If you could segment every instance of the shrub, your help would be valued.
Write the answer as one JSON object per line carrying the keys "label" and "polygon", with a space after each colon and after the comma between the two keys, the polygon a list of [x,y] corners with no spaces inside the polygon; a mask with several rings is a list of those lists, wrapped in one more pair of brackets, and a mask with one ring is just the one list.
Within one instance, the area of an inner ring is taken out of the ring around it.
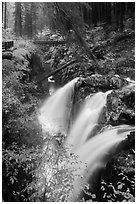
{"label": "shrub", "polygon": [[3,196],[3,201],[29,201],[29,194],[27,191],[27,187],[32,181],[34,175],[33,171],[36,167],[37,161],[40,161],[40,153],[42,141],[42,134],[41,127],[37,120],[37,108],[38,102],[37,93],[38,87],[36,83],[30,80],[29,74],[31,73],[30,61],[33,54],[33,48],[28,49],[27,44],[26,47],[15,50],[12,60],[4,59],[2,63],[3,75],[3,84],[2,89],[3,93],[2,98],[2,122],[3,130],[2,128],[3,144]]}
{"label": "shrub", "polygon": [[27,189],[29,185],[32,181],[35,175],[34,173],[34,169],[37,168],[38,165],[41,160],[40,159],[40,150],[39,146],[30,148],[29,149],[24,145],[20,146],[15,143],[11,143],[13,144],[9,147],[5,149],[3,149],[3,164],[2,166],[3,172],[2,176],[3,180],[3,193],[3,200],[6,202],[14,202],[29,201],[29,196],[30,198],[29,192]]}

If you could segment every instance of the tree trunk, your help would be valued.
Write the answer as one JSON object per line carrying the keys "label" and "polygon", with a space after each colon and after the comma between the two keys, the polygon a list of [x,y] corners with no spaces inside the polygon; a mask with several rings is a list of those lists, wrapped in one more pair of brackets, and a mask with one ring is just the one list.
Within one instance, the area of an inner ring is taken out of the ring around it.
{"label": "tree trunk", "polygon": [[107,5],[107,21],[110,26],[112,22],[111,21],[111,2],[108,2]]}
{"label": "tree trunk", "polygon": [[4,29],[8,28],[7,27],[7,14],[6,16],[7,12],[7,3],[5,2],[4,17]]}
{"label": "tree trunk", "polygon": [[89,5],[91,9],[90,12],[90,25],[92,28],[93,24],[93,6],[92,8],[93,3],[91,2],[90,1]]}
{"label": "tree trunk", "polygon": [[3,18],[4,14],[4,2],[2,2],[2,25],[4,21],[4,16]]}
{"label": "tree trunk", "polygon": [[[33,25],[34,17],[34,15],[33,15],[35,12],[34,3],[35,2],[31,2],[30,13],[31,14],[30,17],[31,18],[30,21],[30,36],[32,37],[35,31],[35,29]],[[36,15],[37,14],[35,14],[35,15]],[[34,22],[34,24],[35,24],[35,23]]]}
{"label": "tree trunk", "polygon": [[125,11],[125,6],[123,2],[119,3],[120,5],[120,30],[122,33],[123,29],[123,19]]}
{"label": "tree trunk", "polygon": [[17,36],[22,36],[22,20],[21,7],[21,3],[20,2],[16,2],[15,5],[15,32]]}
{"label": "tree trunk", "polygon": [[104,2],[101,2],[101,23],[104,23],[105,21],[105,7]]}
{"label": "tree trunk", "polygon": [[119,22],[120,8],[120,3],[118,2],[116,2],[116,25],[118,30],[119,26]]}
{"label": "tree trunk", "polygon": [[18,2],[19,6],[18,10],[19,8],[19,24],[18,22],[19,26],[19,35],[22,36],[22,19],[21,8],[21,4],[22,3]]}
{"label": "tree trunk", "polygon": [[97,26],[96,13],[96,3],[94,2],[92,2],[92,19],[94,20],[92,20],[95,27]]}

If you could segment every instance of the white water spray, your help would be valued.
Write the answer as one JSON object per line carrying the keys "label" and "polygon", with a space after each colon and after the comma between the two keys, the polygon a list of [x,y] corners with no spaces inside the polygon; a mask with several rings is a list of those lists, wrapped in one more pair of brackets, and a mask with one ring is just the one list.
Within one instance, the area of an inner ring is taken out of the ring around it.
{"label": "white water spray", "polygon": [[70,115],[72,103],[73,100],[72,99],[74,91],[74,86],[77,81],[80,78],[75,78],[64,86],[64,87],[58,89],[53,95],[48,98],[41,108],[40,108],[38,117],[39,121],[42,126],[43,131],[46,130],[53,132],[51,133],[56,133],[61,132],[61,133],[66,135],[68,130],[69,124]]}
{"label": "white water spray", "polygon": [[83,105],[70,131],[66,142],[70,147],[71,145],[71,150],[76,150],[77,148],[78,147],[84,144],[84,143],[87,139],[96,125],[97,125],[98,120],[101,112],[106,103],[106,99],[107,95],[112,91],[109,91],[105,93],[100,92],[88,98]]}

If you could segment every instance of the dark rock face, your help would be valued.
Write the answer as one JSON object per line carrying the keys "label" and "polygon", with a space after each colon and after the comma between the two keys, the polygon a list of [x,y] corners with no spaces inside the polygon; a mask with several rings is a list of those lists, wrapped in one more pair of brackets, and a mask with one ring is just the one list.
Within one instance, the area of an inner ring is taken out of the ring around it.
{"label": "dark rock face", "polygon": [[107,103],[107,108],[109,123],[113,125],[124,124],[129,124],[134,125],[135,123],[135,86],[127,86],[120,90],[114,90],[109,96],[108,94]]}

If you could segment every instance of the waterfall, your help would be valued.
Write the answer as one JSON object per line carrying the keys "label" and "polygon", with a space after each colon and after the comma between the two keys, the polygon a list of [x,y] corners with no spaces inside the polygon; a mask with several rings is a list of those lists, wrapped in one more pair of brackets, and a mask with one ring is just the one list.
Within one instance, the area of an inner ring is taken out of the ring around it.
{"label": "waterfall", "polygon": [[93,182],[91,182],[92,186],[90,187],[93,187],[97,174],[98,173],[100,169],[104,168],[107,163],[113,155],[119,151],[122,147],[121,143],[126,137],[129,132],[134,130],[134,128],[130,126],[126,125],[120,125],[122,126],[117,126],[114,128],[110,127],[106,129],[101,133],[92,138],[87,141],[82,145],[75,151],[75,156],[76,154],[78,159],[73,167],[73,165],[71,166],[70,164],[70,168],[74,169],[73,174],[74,174],[73,189],[71,193],[70,194],[69,201],[76,201],[80,195],[82,189],[89,179]]}
{"label": "waterfall", "polygon": [[70,147],[71,145],[71,150],[74,150],[85,142],[89,136],[89,133],[91,136],[91,133],[95,126],[96,126],[101,112],[106,103],[106,99],[107,95],[112,91],[109,91],[105,93],[100,92],[88,98],[83,105],[80,110],[78,116],[75,121],[69,133],[67,140],[67,143]]}
{"label": "waterfall", "polygon": [[[66,139],[65,144],[68,148],[70,152],[70,163],[66,164],[70,170],[72,170],[74,178],[72,185],[72,192],[69,193],[68,201],[77,201],[80,195],[85,184],[90,180],[91,181],[91,185],[93,188],[96,176],[100,169],[104,168],[111,157],[116,153],[122,148],[122,143],[126,138],[127,134],[135,128],[127,125],[122,125],[114,127],[109,126],[96,132],[96,134],[93,134],[94,129],[98,124],[99,119],[102,111],[106,103],[107,95],[112,91],[108,91],[105,93],[100,92],[88,97],[85,101],[80,110],[77,116],[70,129],[69,128],[69,124],[71,116],[71,110],[73,103],[74,86],[78,79],[79,78],[75,78],[63,87],[57,90],[53,95],[49,97],[40,109],[38,117],[44,131],[50,130],[53,133],[60,133],[67,135]],[[77,157],[76,162],[71,162],[71,157],[72,153]]]}
{"label": "waterfall", "polygon": [[46,130],[51,131],[49,132],[56,133],[61,132],[61,133],[66,135],[68,130],[72,103],[73,101],[72,99],[74,90],[74,86],[78,79],[79,78],[75,78],[64,86],[65,87],[60,88],[52,95],[47,99],[39,110],[38,118],[40,123],[42,126],[43,131]]}

